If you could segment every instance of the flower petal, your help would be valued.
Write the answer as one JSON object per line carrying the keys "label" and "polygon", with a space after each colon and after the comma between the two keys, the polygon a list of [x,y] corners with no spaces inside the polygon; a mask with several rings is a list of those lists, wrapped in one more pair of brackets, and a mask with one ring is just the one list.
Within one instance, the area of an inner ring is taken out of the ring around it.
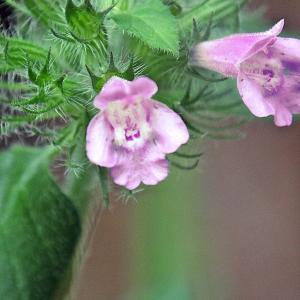
{"label": "flower petal", "polygon": [[282,19],[269,30],[263,33],[257,33],[258,36],[261,36],[261,39],[258,39],[256,43],[253,44],[242,60],[244,60],[257,53],[265,48],[269,45],[273,45],[278,40],[277,36],[282,32],[284,25],[284,19]]}
{"label": "flower petal", "polygon": [[245,104],[254,115],[260,117],[265,117],[271,115],[275,113],[273,106],[269,103],[267,99],[264,98],[263,94],[262,89],[258,84],[253,81],[249,79],[241,73],[240,73],[238,77],[237,84],[239,92]]}
{"label": "flower petal", "polygon": [[300,44],[300,40],[298,39],[290,38],[286,38],[278,37],[275,43],[274,44],[274,48],[277,49],[278,49],[278,51],[282,56],[282,58],[289,56],[291,57],[300,59],[300,54],[299,50]]}
{"label": "flower petal", "polygon": [[289,126],[292,124],[293,119],[292,114],[289,109],[282,105],[277,105],[276,109],[275,114],[274,120],[276,125],[280,127]]}
{"label": "flower petal", "polygon": [[131,177],[127,184],[126,183],[126,188],[129,190],[133,190],[137,188],[140,184],[141,182],[142,181],[138,178]]}
{"label": "flower petal", "polygon": [[[296,114],[300,114],[300,104],[296,105],[294,105],[289,107],[289,109],[292,113]],[[299,101],[300,103],[300,99],[298,99]]]}
{"label": "flower petal", "polygon": [[168,174],[168,162],[165,158],[154,162],[148,163],[147,168],[147,172],[144,172],[142,178],[142,182],[147,185],[155,185],[166,178]]}
{"label": "flower petal", "polygon": [[136,151],[132,152],[124,152],[122,156],[118,161],[117,165],[111,169],[111,175],[115,183],[119,185],[125,186],[129,189],[134,189],[142,182],[147,185],[154,185],[163,180],[167,177],[168,173],[168,163],[164,155],[154,143],[148,143],[145,147]]}
{"label": "flower petal", "polygon": [[280,33],[284,25],[284,20],[280,20],[272,29],[262,33],[238,34],[233,35],[223,38],[211,41],[203,42],[196,46],[193,51],[193,60],[195,64],[208,69],[222,74],[226,76],[231,76],[236,77],[238,74],[238,64],[249,56],[253,55],[275,41],[275,37]]}
{"label": "flower petal", "polygon": [[131,190],[136,188],[137,187],[138,187],[141,182],[139,170],[136,172],[133,165],[129,162],[113,167],[110,171],[110,173],[112,177],[114,182],[119,185],[124,186],[129,189]]}
{"label": "flower petal", "polygon": [[162,152],[167,153],[172,153],[176,151],[181,145],[187,143],[189,137],[189,133],[186,126],[180,116],[165,105],[155,100],[151,100],[153,104],[151,115],[150,123],[152,128],[155,133],[155,141],[158,147]]}
{"label": "flower petal", "polygon": [[112,101],[121,100],[130,95],[131,91],[131,82],[116,76],[111,77],[109,80],[103,87],[99,94],[95,97],[94,102],[94,106],[100,109],[105,109],[108,103]]}
{"label": "flower petal", "polygon": [[131,93],[135,95],[138,95],[142,96],[147,99],[152,97],[157,91],[158,89],[157,85],[154,81],[149,78],[143,76],[136,79],[131,83]]}
{"label": "flower petal", "polygon": [[168,174],[168,163],[166,159],[162,159],[153,162],[149,161],[141,163],[139,166],[135,165],[132,165],[132,161],[127,161],[127,163],[113,167],[111,170],[111,175],[115,183],[119,185],[126,186],[126,188],[131,190],[137,188],[140,184],[142,182],[147,185],[155,185],[166,178]]}
{"label": "flower petal", "polygon": [[87,155],[90,161],[100,166],[107,167],[112,167],[116,164],[117,160],[117,154],[114,148],[112,143],[113,137],[113,133],[103,114],[99,113],[91,120],[88,126],[87,130],[86,143],[86,147]]}

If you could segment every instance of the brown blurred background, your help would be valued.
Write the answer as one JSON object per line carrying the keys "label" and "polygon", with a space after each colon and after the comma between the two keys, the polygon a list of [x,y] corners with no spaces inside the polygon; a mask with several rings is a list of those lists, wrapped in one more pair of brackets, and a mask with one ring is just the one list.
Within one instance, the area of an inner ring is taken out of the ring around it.
{"label": "brown blurred background", "polygon": [[[289,128],[277,128],[272,124],[258,120],[244,128],[248,138],[238,141],[217,141],[204,144],[205,154],[200,168],[189,176],[195,185],[201,186],[194,189],[194,216],[199,219],[199,241],[205,235],[205,248],[210,250],[205,252],[200,249],[193,249],[201,261],[206,261],[206,275],[212,283],[220,282],[217,294],[210,292],[206,298],[200,299],[196,294],[193,299],[202,300],[300,300],[300,294],[300,160],[300,122]],[[87,260],[77,281],[76,300],[118,300],[135,284],[131,280],[130,257],[134,250],[134,242],[139,230],[137,223],[132,229],[132,222],[141,207],[147,205],[143,201],[136,203],[131,201],[127,206],[119,202],[114,203],[112,209],[103,213],[97,227]],[[260,4],[267,4],[266,17],[275,22],[282,18],[286,18],[286,28],[295,31],[300,31],[300,0],[271,0],[269,1],[256,1],[250,6],[255,9]],[[210,290],[214,291],[214,285]]]}

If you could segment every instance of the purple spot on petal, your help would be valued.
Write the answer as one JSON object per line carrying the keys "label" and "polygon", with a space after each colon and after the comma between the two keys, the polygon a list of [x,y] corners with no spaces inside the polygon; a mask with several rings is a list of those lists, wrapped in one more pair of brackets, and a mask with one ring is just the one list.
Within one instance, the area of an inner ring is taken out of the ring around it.
{"label": "purple spot on petal", "polygon": [[300,93],[300,84],[297,84],[293,86],[293,92],[298,93]]}
{"label": "purple spot on petal", "polygon": [[288,70],[289,72],[300,73],[300,62],[284,60],[282,60],[282,64],[284,68]]}
{"label": "purple spot on petal", "polygon": [[134,135],[135,138],[139,138],[140,136],[140,131],[137,131]]}
{"label": "purple spot on petal", "polygon": [[275,77],[274,76],[274,71],[269,69],[264,69],[263,71],[263,75],[267,76],[271,78]]}

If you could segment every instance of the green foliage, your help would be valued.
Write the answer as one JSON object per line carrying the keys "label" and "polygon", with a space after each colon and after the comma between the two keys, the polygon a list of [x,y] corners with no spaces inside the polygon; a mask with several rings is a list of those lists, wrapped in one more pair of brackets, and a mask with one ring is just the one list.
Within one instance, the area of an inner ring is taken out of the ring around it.
{"label": "green foliage", "polygon": [[[193,45],[209,38],[216,33],[223,35],[237,30],[240,1],[230,0],[177,1],[163,0],[120,1],[84,0],[6,0],[17,10],[15,29],[0,35],[0,90],[1,114],[0,129],[1,137],[24,135],[35,139],[36,143],[55,145],[55,153],[59,158],[59,164],[66,179],[61,191],[47,170],[52,154],[53,146],[38,149],[24,148],[14,148],[6,153],[0,154],[0,216],[0,299],[49,299],[57,289],[70,264],[73,251],[80,231],[78,217],[85,219],[91,191],[97,184],[101,190],[100,197],[105,206],[109,205],[110,188],[107,170],[93,166],[87,160],[85,149],[85,136],[87,125],[96,112],[92,105],[92,100],[110,77],[117,76],[130,80],[140,75],[147,75],[157,82],[159,90],[155,98],[165,103],[181,114],[191,132],[192,138],[227,139],[240,137],[239,128],[246,118],[231,119],[232,116],[247,116],[237,95],[233,93],[232,82],[201,70],[192,69],[190,65],[190,51]],[[169,156],[170,163],[181,169],[190,170],[197,166],[202,153],[187,150]]]}
{"label": "green foliage", "polygon": [[170,12],[167,7],[162,4],[160,0],[147,0],[137,4],[132,10],[124,12],[117,12],[112,15],[112,18],[120,28],[140,39],[152,48],[167,51],[177,56],[179,52],[179,41],[177,23],[175,19]]}
{"label": "green foliage", "polygon": [[31,148],[15,147],[10,150],[0,154],[0,205],[1,209],[0,216],[0,299],[42,300],[51,299],[65,274],[66,270],[70,265],[75,247],[80,233],[80,224],[78,215],[71,201],[62,192],[49,174],[48,165],[53,154],[54,148],[35,149]]}

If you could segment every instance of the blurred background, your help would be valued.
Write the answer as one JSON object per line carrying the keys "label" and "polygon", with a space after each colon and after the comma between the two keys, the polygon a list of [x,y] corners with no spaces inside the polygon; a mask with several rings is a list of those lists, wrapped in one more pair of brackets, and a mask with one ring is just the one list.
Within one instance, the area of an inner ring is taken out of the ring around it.
{"label": "blurred background", "polygon": [[[242,129],[246,134],[246,138],[236,141],[212,141],[199,144],[194,150],[203,151],[204,155],[197,169],[191,172],[171,170],[171,175],[166,181],[159,185],[136,194],[136,199],[128,199],[127,205],[117,194],[110,208],[101,210],[98,221],[95,227],[84,264],[75,281],[73,292],[73,299],[78,300],[300,300],[300,123],[295,123],[291,128],[277,128],[271,123],[258,120],[247,125]],[[253,11],[262,5],[266,7],[265,16],[272,24],[282,18],[286,19],[286,28],[292,32],[300,32],[300,0],[260,0],[251,2],[249,6]],[[3,16],[8,12],[1,10]]]}
{"label": "blurred background", "polygon": [[[119,299],[142,300],[300,300],[300,122],[289,128],[277,128],[272,124],[258,120],[244,127],[247,137],[238,141],[214,141],[199,145],[199,150],[203,150],[205,154],[196,171],[177,174],[174,169],[168,180],[157,187],[149,189],[136,195],[138,202],[130,201],[125,205],[119,201],[114,202],[111,209],[103,212],[97,226],[87,259],[76,284],[76,300],[114,300]],[[300,0],[270,0],[251,2],[251,10],[263,5],[267,6],[265,16],[272,24],[282,18],[286,19],[286,29],[297,32],[300,27]]]}

